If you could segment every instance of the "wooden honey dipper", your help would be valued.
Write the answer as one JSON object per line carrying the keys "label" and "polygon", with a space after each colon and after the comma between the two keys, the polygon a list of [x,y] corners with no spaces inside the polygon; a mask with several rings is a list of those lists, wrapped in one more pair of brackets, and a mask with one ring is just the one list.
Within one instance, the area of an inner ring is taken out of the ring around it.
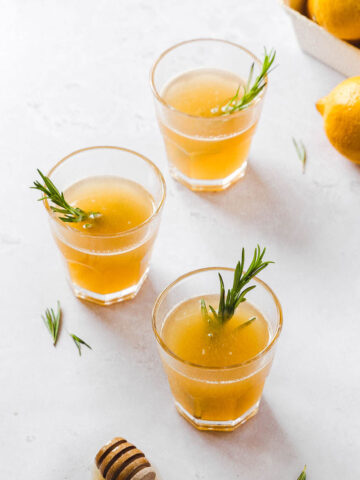
{"label": "wooden honey dipper", "polygon": [[95,462],[97,469],[97,478],[107,480],[156,480],[156,473],[143,453],[132,444],[120,437],[116,437],[109,442],[100,449],[95,458]]}

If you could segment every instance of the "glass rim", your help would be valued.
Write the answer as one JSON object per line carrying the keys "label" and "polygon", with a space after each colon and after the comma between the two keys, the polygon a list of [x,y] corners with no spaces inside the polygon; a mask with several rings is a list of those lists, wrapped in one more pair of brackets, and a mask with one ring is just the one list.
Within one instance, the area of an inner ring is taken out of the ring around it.
{"label": "glass rim", "polygon": [[268,345],[255,356],[243,362],[226,366],[206,366],[191,362],[183,359],[174,353],[166,344],[161,337],[156,326],[156,319],[160,305],[170,290],[181,281],[191,276],[208,271],[227,271],[234,272],[235,268],[225,267],[206,267],[191,271],[182,275],[168,285],[158,296],[155,302],[152,312],[152,325],[155,336],[158,343],[163,349],[167,353],[176,360],[187,365],[204,370],[219,371],[227,371],[250,365],[265,355],[275,344],[281,332],[283,324],[283,316],[281,304],[272,289],[263,281],[257,277],[252,278],[265,289],[271,296],[276,306],[278,317],[278,322],[276,331],[274,337]]}
{"label": "glass rim", "polygon": [[71,222],[62,222],[51,209],[47,199],[44,200],[44,205],[51,218],[52,218],[60,225],[70,231],[84,237],[99,238],[116,238],[129,235],[139,230],[152,221],[160,212],[164,204],[166,196],[166,185],[165,180],[161,171],[153,162],[143,155],[133,150],[124,147],[112,146],[92,146],[76,150],[67,155],[57,162],[50,170],[47,175],[51,180],[51,175],[63,164],[70,158],[75,156],[78,154],[88,151],[100,149],[108,149],[122,151],[136,156],[140,158],[151,167],[160,181],[161,189],[161,198],[159,204],[150,216],[140,224],[128,230],[119,232],[114,234],[102,234],[92,235],[85,231],[83,232],[75,228],[70,225]]}
{"label": "glass rim", "polygon": [[239,111],[226,116],[208,117],[203,117],[186,113],[179,110],[167,103],[156,87],[155,82],[155,72],[162,59],[169,53],[177,48],[190,43],[209,41],[217,42],[229,45],[238,48],[253,58],[254,61],[261,66],[262,64],[261,60],[248,49],[234,42],[227,40],[216,38],[204,37],[181,41],[175,44],[163,51],[154,62],[150,70],[150,84],[154,97],[165,107],[172,112],[177,113],[189,118],[196,119],[200,119],[204,121],[219,121],[220,119],[225,120],[231,118],[235,118],[242,115],[250,109],[255,107],[264,97],[268,86],[268,75],[265,76],[265,86],[258,96],[252,100],[248,106]]}

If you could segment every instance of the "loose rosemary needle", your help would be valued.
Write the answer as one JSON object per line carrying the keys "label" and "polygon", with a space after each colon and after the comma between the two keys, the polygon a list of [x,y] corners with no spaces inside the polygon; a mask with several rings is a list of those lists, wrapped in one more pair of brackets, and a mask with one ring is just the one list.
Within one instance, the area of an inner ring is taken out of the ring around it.
{"label": "loose rosemary needle", "polygon": [[80,357],[82,353],[82,345],[83,345],[92,350],[92,347],[83,340],[76,335],[72,333],[69,333],[70,336],[73,340],[78,350]]}
{"label": "loose rosemary needle", "polygon": [[[221,325],[231,319],[240,303],[246,301],[246,295],[257,286],[254,285],[244,288],[254,277],[271,263],[275,263],[270,261],[263,261],[266,250],[266,248],[261,250],[258,244],[254,252],[252,261],[246,271],[244,270],[245,258],[245,251],[242,247],[242,252],[241,259],[238,263],[235,269],[232,289],[228,289],[226,297],[225,296],[225,288],[223,278],[219,272],[220,290],[220,296],[218,310],[217,312],[213,306],[209,305],[210,314],[203,299],[201,301],[201,313],[204,320],[213,325]],[[257,318],[253,317],[238,327],[247,326]]]}
{"label": "loose rosemary needle", "polygon": [[236,326],[236,330],[240,330],[246,327],[252,323],[252,322],[256,320],[256,317],[254,316],[252,317],[248,320],[244,322],[237,327]]}
{"label": "loose rosemary needle", "polygon": [[307,155],[306,149],[304,144],[301,140],[297,141],[293,136],[292,140],[298,157],[302,164],[302,173],[304,174],[306,169]]}
{"label": "loose rosemary needle", "polygon": [[305,465],[303,470],[297,480],[306,480],[306,465]]}
{"label": "loose rosemary needle", "polygon": [[[50,209],[54,212],[63,215],[58,218],[64,222],[75,223],[82,222],[90,219],[94,220],[102,215],[98,212],[92,212],[94,211],[87,212],[77,207],[72,207],[66,200],[63,192],[60,192],[51,180],[38,169],[37,170],[44,183],[43,184],[36,180],[31,188],[41,191],[44,195],[38,201],[48,200],[56,206],[50,205]],[[93,224],[87,223],[82,226],[85,228],[91,228]]]}
{"label": "loose rosemary needle", "polygon": [[272,66],[276,56],[276,51],[273,49],[268,52],[265,47],[264,52],[264,58],[260,74],[257,76],[253,82],[255,63],[253,62],[251,66],[250,71],[246,85],[243,88],[243,95],[240,95],[241,85],[238,88],[235,94],[221,109],[224,114],[229,114],[245,109],[262,91],[266,85],[266,76],[273,70]]}
{"label": "loose rosemary needle", "polygon": [[57,341],[60,327],[61,319],[61,312],[60,303],[61,302],[57,301],[57,309],[56,314],[52,308],[47,308],[44,315],[41,316],[53,340],[53,345],[55,348]]}

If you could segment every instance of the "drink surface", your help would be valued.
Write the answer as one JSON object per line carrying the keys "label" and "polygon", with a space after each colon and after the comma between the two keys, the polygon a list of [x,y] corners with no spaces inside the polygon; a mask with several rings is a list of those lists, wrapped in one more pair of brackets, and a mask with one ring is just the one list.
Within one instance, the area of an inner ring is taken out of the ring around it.
{"label": "drink surface", "polygon": [[197,69],[185,73],[175,78],[166,86],[162,95],[165,101],[171,106],[184,113],[191,115],[209,118],[222,114],[221,108],[234,96],[238,88],[244,83],[241,78],[230,72],[217,69]]}
{"label": "drink surface", "polygon": [[[167,317],[162,328],[162,338],[170,350],[183,360],[203,366],[216,367],[224,367],[238,364],[249,360],[265,349],[269,341],[269,330],[267,321],[261,313],[251,303],[247,302],[240,304],[232,318],[219,327],[211,327],[208,322],[204,320],[201,314],[200,302],[201,298],[216,309],[219,301],[219,295],[208,295],[208,296],[192,298],[176,306]],[[254,321],[245,327],[240,326],[252,317],[257,317]]]}
{"label": "drink surface", "polygon": [[[112,176],[98,176],[84,179],[74,184],[64,192],[66,200],[73,206],[78,207],[86,211],[100,212],[101,216],[94,221],[91,228],[86,229],[86,233],[90,235],[109,235],[127,231],[141,224],[149,218],[154,211],[154,202],[152,197],[149,192],[136,182],[124,178]],[[79,229],[83,229],[83,224],[72,223],[71,226]]]}
{"label": "drink surface", "polygon": [[[98,212],[102,215],[96,219],[78,223],[71,223],[71,230],[61,231],[61,236],[54,230],[55,239],[65,260],[72,285],[77,295],[83,298],[94,298],[93,294],[100,295],[112,295],[114,299],[133,296],[145,278],[148,269],[151,252],[157,230],[156,222],[130,232],[130,230],[142,224],[154,213],[155,207],[153,198],[148,191],[139,184],[135,182],[124,178],[112,176],[97,176],[84,179],[74,184],[64,192],[65,199],[73,206],[78,207],[87,212]],[[110,302],[109,298],[103,299],[99,297],[98,302]],[[84,229],[86,222],[91,223],[91,227]],[[122,232],[129,235],[116,235]]]}
{"label": "drink surface", "polygon": [[239,97],[242,93],[244,82],[241,78],[230,72],[217,69],[196,69],[184,73],[171,80],[162,92],[163,99],[177,110],[168,112],[167,116],[159,118],[161,128],[170,165],[170,170],[173,176],[195,190],[221,190],[237,180],[244,174],[252,137],[255,130],[260,110],[250,108],[238,113],[223,115],[222,108],[233,98],[240,86]]}

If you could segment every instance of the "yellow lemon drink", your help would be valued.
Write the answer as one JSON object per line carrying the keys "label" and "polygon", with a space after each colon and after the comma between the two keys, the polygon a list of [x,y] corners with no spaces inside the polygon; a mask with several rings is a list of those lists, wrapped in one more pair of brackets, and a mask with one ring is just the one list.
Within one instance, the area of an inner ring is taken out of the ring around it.
{"label": "yellow lemon drink", "polygon": [[[200,123],[192,134],[188,131],[186,136],[180,132],[192,130],[187,128],[191,122],[186,115],[181,117],[176,129],[172,129],[164,124],[160,124],[168,157],[175,168],[187,177],[197,180],[215,180],[231,176],[235,171],[239,171],[246,162],[252,139],[256,126],[256,122],[248,124],[244,129],[239,126],[236,118],[228,118],[222,122],[217,135],[208,137],[209,130],[206,123]],[[188,72],[173,80],[166,88],[163,93],[164,100],[171,106],[188,115],[209,119],[219,118],[220,115],[224,115],[222,108],[227,104],[239,87],[241,92],[244,81],[229,72],[218,70],[209,70],[205,69]]]}
{"label": "yellow lemon drink", "polygon": [[104,305],[131,298],[138,292],[147,275],[152,250],[160,222],[160,214],[165,196],[165,185],[162,175],[155,165],[143,156],[129,150],[116,147],[93,147],[75,152],[64,159],[50,171],[49,177],[62,193],[70,210],[83,212],[86,218],[75,221],[69,221],[64,214],[54,210],[54,205],[49,197],[45,202],[50,218],[51,230],[64,260],[70,283],[76,296]]}
{"label": "yellow lemon drink", "polygon": [[[262,77],[263,83],[262,88],[252,97],[247,94],[263,69],[262,63],[247,50],[233,43],[220,40],[199,39],[181,43],[165,51],[155,63],[151,73],[151,80],[159,126],[163,136],[171,175],[192,190],[218,191],[227,188],[244,175],[252,139],[259,119],[267,82],[266,72]],[[239,104],[242,98],[247,98],[248,102],[238,109],[231,109],[229,105]]]}
{"label": "yellow lemon drink", "polygon": [[[148,267],[154,236],[144,238],[140,235],[139,242],[133,241],[128,245],[126,239],[123,245],[125,249],[117,250],[120,246],[118,238],[114,241],[115,251],[109,248],[109,237],[116,235],[120,232],[126,232],[144,223],[154,213],[154,202],[150,194],[141,186],[133,181],[118,177],[90,177],[79,182],[68,188],[65,192],[65,196],[71,205],[86,211],[90,210],[101,213],[86,231],[86,236],[82,239],[81,248],[75,248],[76,240],[69,238],[70,242],[64,242],[61,238],[56,238],[57,243],[65,259],[72,283],[83,289],[101,294],[110,294],[130,288],[138,283],[145,273]],[[71,227],[77,230],[72,236],[77,237],[78,232],[84,233],[84,224],[75,223]],[[95,236],[98,240],[96,250],[91,249]],[[99,240],[103,235],[104,241]]]}

